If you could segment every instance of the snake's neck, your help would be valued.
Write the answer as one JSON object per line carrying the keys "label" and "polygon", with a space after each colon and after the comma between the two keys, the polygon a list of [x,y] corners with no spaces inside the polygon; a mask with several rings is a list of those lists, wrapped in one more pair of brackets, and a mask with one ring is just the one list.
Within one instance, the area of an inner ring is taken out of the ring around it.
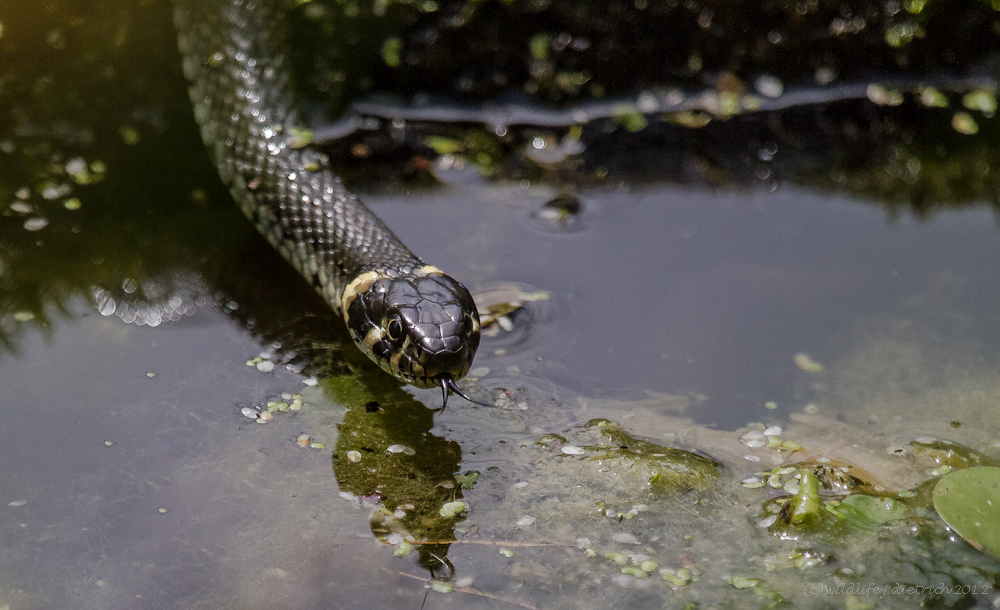
{"label": "snake's neck", "polygon": [[190,94],[203,137],[222,178],[243,210],[261,233],[339,311],[345,286],[361,274],[378,269],[417,269],[424,264],[330,172],[327,157],[308,145],[308,133],[296,104],[287,60],[280,51],[284,45],[284,10],[276,0],[177,0],[176,16],[184,70],[190,85]]}

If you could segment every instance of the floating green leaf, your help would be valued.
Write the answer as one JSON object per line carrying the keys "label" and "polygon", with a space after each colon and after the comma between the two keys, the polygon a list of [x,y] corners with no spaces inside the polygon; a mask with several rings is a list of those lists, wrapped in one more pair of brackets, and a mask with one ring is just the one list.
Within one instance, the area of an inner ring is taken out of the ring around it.
{"label": "floating green leaf", "polygon": [[891,498],[879,498],[862,494],[855,494],[844,498],[834,510],[856,525],[865,526],[884,523],[902,518],[906,515],[906,509],[904,505]]}
{"label": "floating green leaf", "polygon": [[933,500],[935,509],[944,521],[974,547],[995,557],[1000,559],[1000,467],[973,467],[948,474],[938,482],[933,491]]}
{"label": "floating green leaf", "polygon": [[674,570],[668,569],[659,570],[659,574],[676,589],[689,583],[687,582],[689,581],[675,574]]}
{"label": "floating green leaf", "polygon": [[637,578],[643,579],[648,577],[648,573],[637,567],[630,566],[626,566],[621,568],[621,572],[631,574]]}
{"label": "floating green leaf", "polygon": [[409,541],[403,540],[394,551],[394,556],[399,557],[404,557],[410,554],[412,550],[412,546]]}
{"label": "floating green leaf", "polygon": [[463,501],[453,501],[445,503],[439,512],[441,516],[448,518],[454,517],[463,511],[467,507]]}
{"label": "floating green leaf", "polygon": [[738,589],[744,589],[753,588],[760,584],[761,581],[759,579],[743,577],[744,576],[733,576],[729,581],[732,586]]}
{"label": "floating green leaf", "polygon": [[476,482],[480,478],[480,473],[476,471],[470,471],[463,475],[455,475],[456,481],[461,485],[463,489],[472,489]]}

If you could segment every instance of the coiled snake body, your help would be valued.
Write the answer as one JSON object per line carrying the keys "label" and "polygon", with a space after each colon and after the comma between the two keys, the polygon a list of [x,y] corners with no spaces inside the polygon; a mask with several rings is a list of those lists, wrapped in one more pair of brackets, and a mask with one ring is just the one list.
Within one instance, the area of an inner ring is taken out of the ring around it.
{"label": "coiled snake body", "polygon": [[441,387],[446,401],[449,389],[461,394],[454,382],[467,374],[479,343],[479,317],[471,295],[460,283],[419,259],[331,173],[326,156],[309,147],[295,147],[291,134],[304,127],[284,53],[284,10],[277,0],[177,0],[175,16],[183,62],[196,117],[209,152],[236,201],[265,237],[314,286],[336,311],[341,311],[355,344],[383,369],[403,381],[422,388]]}

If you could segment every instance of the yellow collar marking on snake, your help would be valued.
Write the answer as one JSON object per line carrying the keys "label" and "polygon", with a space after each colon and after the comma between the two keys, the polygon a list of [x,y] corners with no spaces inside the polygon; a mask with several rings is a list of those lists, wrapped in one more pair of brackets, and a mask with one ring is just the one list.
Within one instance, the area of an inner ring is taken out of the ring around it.
{"label": "yellow collar marking on snake", "polygon": [[345,287],[341,301],[341,312],[346,321],[349,307],[358,294],[363,293],[368,290],[375,281],[382,275],[377,271],[369,271],[358,276]]}

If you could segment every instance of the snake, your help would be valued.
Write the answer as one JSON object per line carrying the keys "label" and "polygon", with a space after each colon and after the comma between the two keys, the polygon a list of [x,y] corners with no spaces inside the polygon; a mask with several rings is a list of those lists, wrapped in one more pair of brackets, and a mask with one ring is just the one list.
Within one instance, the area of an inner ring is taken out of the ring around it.
{"label": "snake", "polygon": [[235,201],[260,232],[343,319],[356,346],[382,369],[402,382],[421,388],[441,388],[444,409],[451,391],[474,403],[455,383],[469,372],[480,341],[480,318],[473,298],[463,285],[434,266],[423,262],[334,174],[328,157],[302,137],[306,124],[298,104],[289,60],[285,52],[287,10],[279,0],[176,0],[174,15],[182,64],[196,120],[208,152]]}

